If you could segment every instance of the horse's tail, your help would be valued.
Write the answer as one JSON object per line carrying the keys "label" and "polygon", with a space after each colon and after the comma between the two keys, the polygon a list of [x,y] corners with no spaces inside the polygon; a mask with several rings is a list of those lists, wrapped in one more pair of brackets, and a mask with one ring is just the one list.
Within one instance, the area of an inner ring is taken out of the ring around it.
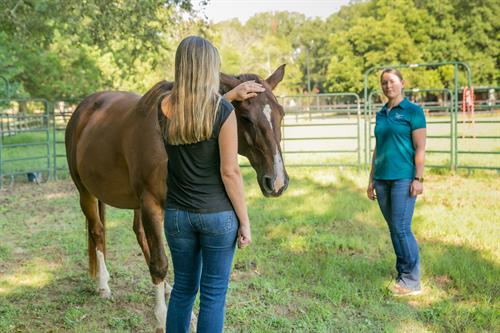
{"label": "horse's tail", "polygon": [[[94,279],[97,275],[97,254],[96,245],[97,245],[92,237],[89,222],[87,218],[86,222],[87,224],[88,246],[89,270],[90,276]],[[102,231],[103,249],[103,255],[106,256],[106,237],[105,214],[105,205],[102,201],[98,200],[98,213],[100,221],[103,227]]]}

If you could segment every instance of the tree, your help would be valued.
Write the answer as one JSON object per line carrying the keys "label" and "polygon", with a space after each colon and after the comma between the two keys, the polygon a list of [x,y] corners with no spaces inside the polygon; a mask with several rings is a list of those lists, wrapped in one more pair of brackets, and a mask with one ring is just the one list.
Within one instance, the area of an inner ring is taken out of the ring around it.
{"label": "tree", "polygon": [[[361,92],[363,73],[370,67],[391,64],[432,63],[446,61],[463,61],[469,63],[473,69],[475,85],[498,85],[499,75],[499,42],[496,36],[499,25],[493,14],[500,10],[498,1],[491,0],[459,1],[448,0],[439,2],[428,0],[374,0],[369,2],[351,4],[330,17],[327,22],[331,36],[328,48],[332,50],[327,75],[327,86],[330,91],[347,91]],[[452,67],[442,67],[425,70],[403,70],[408,86],[424,88],[450,88],[453,84],[453,74]],[[369,79],[370,89],[378,89],[378,77],[372,74]],[[466,84],[465,78],[461,76],[460,85]]]}
{"label": "tree", "polygon": [[32,96],[52,98],[65,98],[85,95],[99,89],[145,89],[158,78],[158,66],[165,51],[171,49],[172,39],[167,27],[172,26],[181,19],[180,11],[191,10],[190,0],[146,0],[142,1],[120,0],[109,2],[97,0],[78,1],[74,0],[59,1],[55,0],[5,0],[0,3],[0,30],[4,39],[8,39],[5,52],[16,62],[8,61],[4,66],[15,66],[18,70],[9,76],[10,80],[22,82],[25,89]]}

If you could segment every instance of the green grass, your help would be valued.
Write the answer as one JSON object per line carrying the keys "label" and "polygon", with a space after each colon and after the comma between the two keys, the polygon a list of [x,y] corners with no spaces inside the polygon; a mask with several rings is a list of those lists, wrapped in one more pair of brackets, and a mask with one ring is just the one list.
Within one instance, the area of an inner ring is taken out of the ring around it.
{"label": "green grass", "polygon": [[[500,250],[498,240],[500,229],[499,177],[493,173],[477,172],[472,175],[426,174],[425,193],[418,199],[414,220],[414,231],[421,248],[424,294],[418,297],[397,299],[390,296],[386,288],[394,276],[394,257],[387,228],[376,204],[365,197],[366,174],[344,169],[324,168],[289,168],[290,187],[282,197],[268,200],[260,194],[252,169],[244,168],[246,192],[253,233],[253,244],[243,251],[237,251],[227,301],[226,332],[492,332],[500,330],[498,277],[500,273]],[[154,324],[153,313],[154,294],[149,275],[132,230],[132,213],[124,210],[108,209],[108,268],[111,274],[112,300],[102,300],[95,293],[94,284],[87,275],[86,232],[75,189],[70,181],[56,181],[37,186],[25,184],[0,192],[0,332],[150,332]]]}

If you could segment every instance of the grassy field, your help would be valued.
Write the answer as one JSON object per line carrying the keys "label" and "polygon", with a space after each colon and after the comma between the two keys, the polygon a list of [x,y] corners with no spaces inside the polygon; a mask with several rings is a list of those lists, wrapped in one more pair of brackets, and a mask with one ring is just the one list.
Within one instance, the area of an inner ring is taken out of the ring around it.
{"label": "grassy field", "polygon": [[[386,288],[394,277],[394,257],[387,228],[376,204],[365,198],[366,173],[344,169],[322,168],[289,168],[290,184],[288,191],[279,199],[266,199],[260,194],[252,169],[243,168],[254,242],[251,247],[236,253],[227,304],[226,332],[492,332],[500,330],[500,293],[498,279],[500,275],[500,251],[498,239],[500,232],[500,178],[495,173],[477,172],[472,175],[426,174],[425,194],[419,198],[414,219],[414,231],[421,247],[424,294],[413,298],[393,298]],[[87,275],[86,232],[75,189],[69,180],[61,180],[40,185],[20,184],[0,192],[0,332],[150,332],[154,322],[152,308],[154,296],[148,272],[132,229],[132,213],[124,210],[108,209],[108,265],[113,300],[101,300],[94,291],[94,283]],[[171,270],[167,279],[172,280]]]}

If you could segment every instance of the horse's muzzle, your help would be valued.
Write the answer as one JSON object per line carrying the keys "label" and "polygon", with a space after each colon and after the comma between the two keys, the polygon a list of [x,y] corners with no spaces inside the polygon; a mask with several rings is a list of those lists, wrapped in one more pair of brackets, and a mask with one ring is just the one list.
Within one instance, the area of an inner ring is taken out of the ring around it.
{"label": "horse's muzzle", "polygon": [[280,182],[276,182],[276,176],[272,177],[273,176],[264,175],[259,183],[260,183],[262,192],[263,192],[264,196],[269,197],[277,197],[279,196],[287,189],[288,185],[289,179],[287,175],[285,175],[284,179]]}

